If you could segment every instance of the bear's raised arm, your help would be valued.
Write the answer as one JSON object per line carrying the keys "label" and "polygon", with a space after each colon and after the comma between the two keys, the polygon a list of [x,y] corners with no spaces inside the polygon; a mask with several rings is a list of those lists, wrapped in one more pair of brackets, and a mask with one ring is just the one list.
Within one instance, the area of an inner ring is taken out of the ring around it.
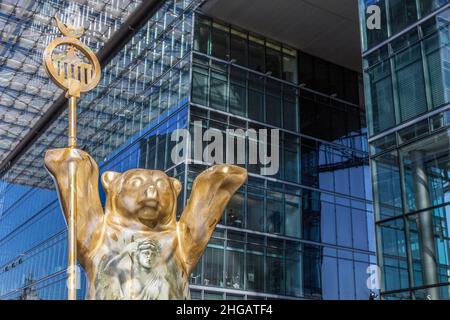
{"label": "bear's raised arm", "polygon": [[89,244],[92,243],[92,238],[100,220],[103,219],[103,211],[99,197],[98,182],[99,173],[97,163],[85,152],[78,149],[65,148],[59,149],[48,150],[45,155],[45,166],[52,176],[55,182],[65,218],[68,219],[69,193],[69,162],[76,162],[77,198],[77,238],[78,258],[83,265],[85,263],[84,258],[89,250]]}
{"label": "bear's raised arm", "polygon": [[185,261],[186,271],[189,275],[197,263],[206,247],[215,228],[221,217],[226,206],[233,195],[244,183],[247,178],[247,171],[243,168],[231,165],[216,165],[201,173],[194,181],[191,194],[186,207],[182,215],[178,224],[180,241],[180,248]]}

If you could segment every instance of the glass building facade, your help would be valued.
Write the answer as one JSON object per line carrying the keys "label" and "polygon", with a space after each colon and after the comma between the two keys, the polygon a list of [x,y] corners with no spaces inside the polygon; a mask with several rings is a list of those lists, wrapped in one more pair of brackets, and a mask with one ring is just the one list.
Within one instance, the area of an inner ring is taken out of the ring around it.
{"label": "glass building facade", "polygon": [[[196,129],[214,128],[224,132],[228,129],[279,129],[280,170],[272,176],[261,176],[261,165],[252,163],[247,152],[241,165],[249,170],[249,180],[232,198],[201,260],[190,277],[192,299],[369,299],[368,267],[376,263],[374,227],[365,117],[360,101],[358,73],[309,55],[289,46],[203,15],[200,0],[167,0],[159,10],[103,70],[101,86],[81,98],[78,124],[79,144],[99,162],[101,172],[112,170],[122,172],[135,167],[163,170],[183,183],[178,206],[180,213],[189,196],[193,180],[208,165],[186,159],[174,164],[170,155],[176,143],[171,138],[175,129],[187,129],[193,134]],[[67,114],[63,114],[37,140],[34,145],[0,179],[0,299],[66,299],[66,228],[52,181],[43,168],[43,154],[48,148],[63,147],[66,142]],[[80,279],[79,299],[85,298],[86,282],[84,276]]]}
{"label": "glass building facade", "polygon": [[[449,204],[449,119],[450,58],[449,33],[450,6],[446,0],[435,1],[383,0],[379,1],[360,1],[361,26],[363,47],[364,80],[369,133],[369,139],[376,227],[378,263],[381,268],[382,280],[381,286],[382,298],[389,299],[450,299],[450,251],[449,232],[450,212],[447,208]],[[378,5],[381,10],[381,29],[370,30],[366,28],[367,8],[372,5]]]}

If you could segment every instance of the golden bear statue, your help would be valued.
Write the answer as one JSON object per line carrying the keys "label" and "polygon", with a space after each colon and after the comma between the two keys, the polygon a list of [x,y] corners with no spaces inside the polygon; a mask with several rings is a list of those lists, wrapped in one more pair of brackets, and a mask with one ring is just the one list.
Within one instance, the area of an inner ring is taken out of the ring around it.
{"label": "golden bear statue", "polygon": [[189,201],[178,222],[176,217],[177,199],[182,187],[178,180],[167,176],[164,172],[144,169],[135,169],[122,173],[106,171],[100,179],[106,194],[106,202],[104,211],[100,201],[98,185],[99,166],[86,152],[73,148],[48,150],[45,156],[45,166],[54,179],[65,218],[68,219],[69,183],[69,165],[76,163],[77,213],[77,256],[87,275],[89,284],[87,299],[189,299],[189,276],[203,253],[216,226],[228,202],[233,195],[246,181],[247,173],[245,169],[231,165],[216,165],[202,172],[194,181]]}

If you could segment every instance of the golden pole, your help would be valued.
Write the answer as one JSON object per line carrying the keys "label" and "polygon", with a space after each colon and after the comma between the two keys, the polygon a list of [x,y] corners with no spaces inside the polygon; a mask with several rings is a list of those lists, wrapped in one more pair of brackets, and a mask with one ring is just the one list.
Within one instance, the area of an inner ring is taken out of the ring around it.
{"label": "golden pole", "polygon": [[76,97],[74,96],[70,96],[69,101],[69,112],[68,135],[68,146],[71,148],[76,148],[77,143],[76,136],[76,123],[77,119],[76,108]]}
{"label": "golden pole", "polygon": [[[69,202],[68,237],[68,282],[67,280],[68,288],[68,300],[76,300],[77,298],[77,242],[76,234],[77,226],[77,199],[76,166],[76,162],[73,161],[69,163]],[[70,148],[76,148],[76,96],[70,96],[69,101],[69,125],[68,144]]]}
{"label": "golden pole", "polygon": [[[76,108],[76,99],[80,97],[80,93],[89,91],[96,87],[99,82],[101,74],[101,68],[98,60],[93,51],[78,39],[84,34],[84,27],[75,27],[69,24],[65,24],[55,17],[55,20],[58,28],[64,36],[51,41],[44,52],[44,65],[49,76],[58,86],[66,91],[66,96],[69,100],[68,147],[73,150],[77,147]],[[68,229],[68,267],[67,272],[68,300],[77,300],[77,198],[77,169],[75,161],[71,161],[68,168],[69,174],[68,189],[69,197],[67,221]],[[58,47],[66,48],[63,52],[55,50]]]}

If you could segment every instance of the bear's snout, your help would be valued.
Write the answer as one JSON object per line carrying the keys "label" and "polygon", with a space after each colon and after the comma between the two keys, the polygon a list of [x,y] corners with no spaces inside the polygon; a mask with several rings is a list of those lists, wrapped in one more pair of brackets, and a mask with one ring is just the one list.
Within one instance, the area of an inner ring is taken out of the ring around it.
{"label": "bear's snout", "polygon": [[148,186],[145,191],[145,196],[146,200],[152,199],[150,200],[156,200],[158,195],[155,186],[152,184]]}

